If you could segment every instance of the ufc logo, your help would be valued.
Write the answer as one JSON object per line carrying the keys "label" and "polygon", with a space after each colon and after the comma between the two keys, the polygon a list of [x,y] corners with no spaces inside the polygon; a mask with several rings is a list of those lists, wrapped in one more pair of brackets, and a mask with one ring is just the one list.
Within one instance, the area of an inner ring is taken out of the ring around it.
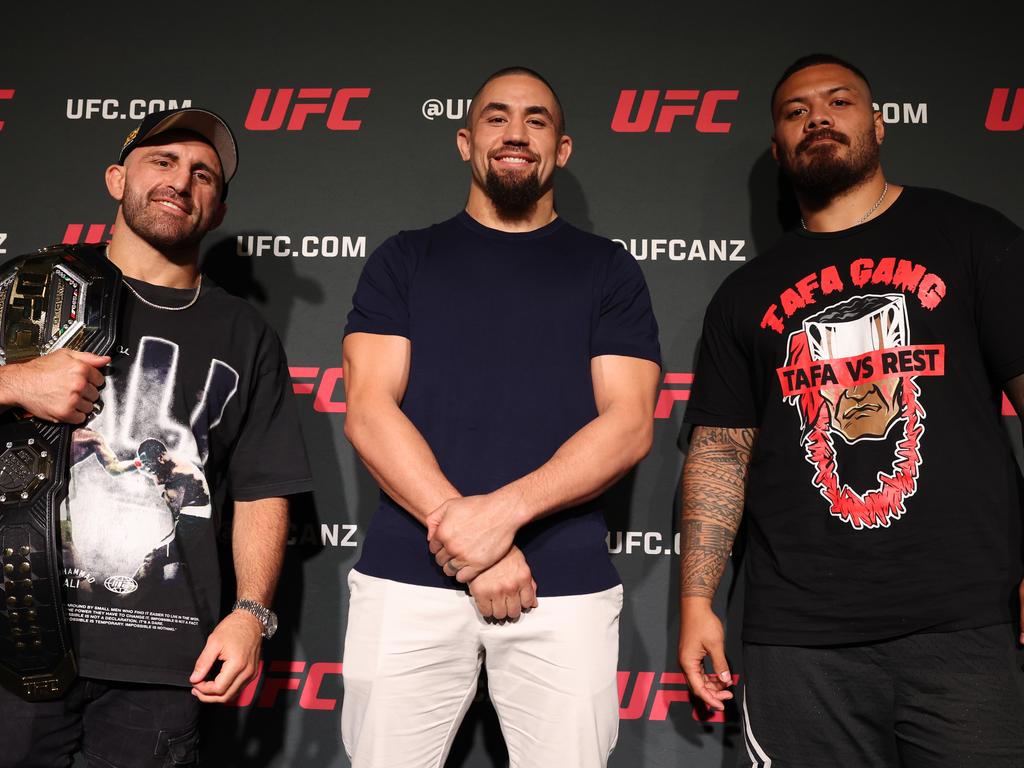
{"label": "ufc logo", "polygon": [[663,96],[660,90],[645,90],[637,107],[637,90],[622,90],[611,123],[612,130],[616,132],[633,133],[646,133],[654,122],[654,133],[671,133],[677,117],[688,117],[696,115],[695,130],[704,133],[727,133],[731,130],[732,122],[716,121],[716,110],[721,102],[738,100],[739,90],[707,90],[702,99],[700,90],[665,90]]}
{"label": "ufc logo", "polygon": [[[320,369],[315,367],[290,367],[289,372],[293,381],[292,385],[293,393],[300,395],[307,395],[315,393],[313,405],[314,411],[324,413],[346,413],[346,405],[343,399],[344,391],[337,386],[343,375],[343,369],[339,367],[325,369],[320,377]],[[335,390],[339,390],[339,399],[334,400]],[[315,381],[296,381],[302,379],[312,379]]]}
{"label": "ufc logo", "polygon": [[[98,244],[105,241],[104,235],[108,229],[108,225],[104,224],[89,224],[87,230],[84,224],[68,224],[61,242],[70,245],[82,243],[89,244]],[[114,225],[109,225],[109,235],[106,240],[114,234]],[[85,235],[83,240],[83,230]]]}
{"label": "ufc logo", "polygon": [[8,237],[7,233],[0,233],[0,255],[3,255],[7,253],[6,247],[3,247]]}
{"label": "ufc logo", "polygon": [[[15,94],[15,89],[0,89],[0,100],[9,100],[13,98]],[[3,130],[5,123],[3,120],[0,120],[0,130]]]}
{"label": "ufc logo", "polygon": [[1007,116],[1007,110],[1010,94],[1010,88],[994,88],[985,122],[986,129],[995,132],[1014,132],[1024,129],[1024,88],[1017,88]]}
{"label": "ufc logo", "polygon": [[678,401],[688,401],[690,394],[690,390],[694,377],[693,373],[665,373],[663,385],[685,385],[685,387],[675,388],[662,387],[659,392],[654,414],[654,419],[665,419],[671,417],[674,404]]}
{"label": "ufc logo", "polygon": [[352,100],[368,98],[371,92],[370,88],[342,88],[335,91],[331,88],[300,88],[293,103],[294,88],[271,89],[263,88],[255,91],[245,122],[245,128],[254,131],[276,131],[285,125],[285,117],[288,116],[286,131],[303,131],[308,116],[327,114],[326,127],[333,131],[356,131],[361,127],[361,120],[348,118],[346,114]]}
{"label": "ufc logo", "polygon": [[[667,720],[671,703],[691,701],[684,673],[674,672],[661,672],[645,671],[633,672],[620,670],[617,674],[620,720],[634,720],[645,719],[655,721]],[[691,707],[691,718],[706,724],[733,722],[738,719],[735,707],[731,702],[727,702],[725,711],[710,711],[701,704]],[[655,687],[656,676],[659,682]]]}
{"label": "ufc logo", "polygon": [[238,695],[229,705],[239,707],[271,708],[278,704],[282,693],[289,691],[300,691],[298,703],[300,708],[310,710],[336,710],[342,693],[342,662],[314,662],[307,667],[307,661],[272,660],[266,663],[261,660],[258,666],[257,675]]}

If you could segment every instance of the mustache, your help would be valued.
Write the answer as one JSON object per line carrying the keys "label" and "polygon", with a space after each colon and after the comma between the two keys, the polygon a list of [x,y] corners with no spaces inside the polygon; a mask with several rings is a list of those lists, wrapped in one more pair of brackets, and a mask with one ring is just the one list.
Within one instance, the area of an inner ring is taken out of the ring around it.
{"label": "mustache", "polygon": [[157,199],[164,199],[179,204],[186,209],[192,211],[192,205],[191,200],[180,194],[172,187],[166,187],[152,192],[149,196],[150,201]]}
{"label": "mustache", "polygon": [[513,144],[506,144],[500,148],[490,151],[487,155],[488,159],[493,159],[499,155],[504,153],[509,152],[524,156],[535,162],[539,161],[539,156],[527,148]]}
{"label": "mustache", "polygon": [[797,154],[804,152],[816,141],[823,138],[827,138],[832,139],[844,145],[849,145],[850,141],[847,136],[839,132],[829,128],[822,128],[808,135],[797,144],[796,151]]}

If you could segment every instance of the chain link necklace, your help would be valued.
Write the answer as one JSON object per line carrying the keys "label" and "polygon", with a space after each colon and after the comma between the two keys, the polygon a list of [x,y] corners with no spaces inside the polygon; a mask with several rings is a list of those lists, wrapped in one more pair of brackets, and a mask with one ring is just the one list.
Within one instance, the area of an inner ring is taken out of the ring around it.
{"label": "chain link necklace", "polygon": [[[880,196],[868,211],[858,220],[851,226],[857,226],[864,222],[880,207],[886,196],[888,188],[888,184],[886,180]],[[800,222],[803,229],[807,230],[806,224],[803,218],[801,217]]]}
{"label": "chain link necklace", "polygon": [[194,295],[188,303],[182,306],[172,307],[157,304],[148,300],[144,297],[132,286],[128,280],[123,278],[124,284],[137,299],[146,305],[155,309],[167,311],[181,311],[189,308],[195,304],[199,297],[201,291],[202,279],[202,275],[200,274]]}

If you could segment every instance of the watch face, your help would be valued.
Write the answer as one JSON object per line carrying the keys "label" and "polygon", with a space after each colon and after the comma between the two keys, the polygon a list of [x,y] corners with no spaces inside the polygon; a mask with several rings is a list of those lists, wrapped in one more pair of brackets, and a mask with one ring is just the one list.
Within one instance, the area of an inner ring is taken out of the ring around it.
{"label": "watch face", "polygon": [[272,610],[267,610],[268,614],[265,631],[265,636],[268,640],[274,635],[278,627],[278,620],[276,615]]}

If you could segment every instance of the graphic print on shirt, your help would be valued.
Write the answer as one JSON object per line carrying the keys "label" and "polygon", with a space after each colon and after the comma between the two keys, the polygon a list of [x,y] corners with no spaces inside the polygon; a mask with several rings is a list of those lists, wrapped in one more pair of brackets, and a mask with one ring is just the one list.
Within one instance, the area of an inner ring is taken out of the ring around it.
{"label": "graphic print on shirt", "polygon": [[226,407],[237,391],[238,373],[220,360],[210,360],[205,385],[185,425],[173,416],[174,396],[182,397],[179,379],[179,345],[159,337],[141,337],[135,358],[126,377],[108,378],[101,395],[106,408],[90,423],[74,432],[71,450],[71,481],[61,516],[66,588],[73,603],[75,591],[108,592],[115,596],[125,596],[189,579],[182,556],[212,523],[210,491],[203,468],[209,452],[209,432],[219,424]]}
{"label": "graphic print on shirt", "polygon": [[[874,293],[855,296],[831,305],[803,320],[800,328],[789,335],[785,365],[777,371],[784,400],[798,409],[805,458],[815,470],[811,481],[829,505],[830,513],[857,529],[887,527],[906,512],[906,500],[916,494],[919,471],[923,461],[922,447],[926,417],[918,377],[944,375],[945,345],[911,345],[906,296],[900,293]],[[886,440],[895,429],[901,430],[890,466],[877,472],[877,487],[859,491],[842,482],[835,441],[837,437],[850,446],[862,441]]]}

